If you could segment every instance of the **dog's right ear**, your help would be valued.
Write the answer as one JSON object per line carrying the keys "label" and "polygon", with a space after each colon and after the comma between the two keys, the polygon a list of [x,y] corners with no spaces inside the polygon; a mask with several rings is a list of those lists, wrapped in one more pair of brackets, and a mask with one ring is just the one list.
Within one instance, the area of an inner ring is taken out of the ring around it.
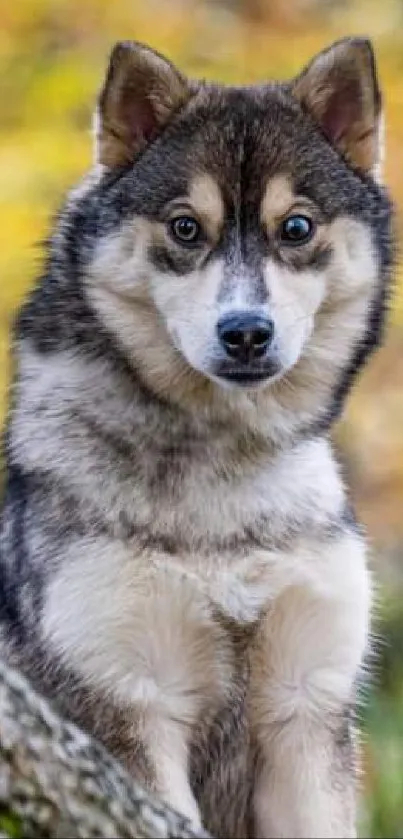
{"label": "dog's right ear", "polygon": [[184,76],[166,59],[145,45],[135,42],[121,42],[115,45],[111,55],[105,82],[99,98],[95,129],[96,135],[96,161],[110,168],[126,165],[133,161],[149,142],[153,140],[175,111],[183,105],[191,95],[189,84]]}

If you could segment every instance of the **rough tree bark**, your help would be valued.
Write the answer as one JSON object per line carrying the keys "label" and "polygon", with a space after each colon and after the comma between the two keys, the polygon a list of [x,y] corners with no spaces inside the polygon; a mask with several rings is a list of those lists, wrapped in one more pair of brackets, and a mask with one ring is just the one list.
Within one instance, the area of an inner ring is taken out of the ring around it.
{"label": "rough tree bark", "polygon": [[187,820],[153,799],[141,789],[100,745],[74,725],[60,718],[43,698],[38,696],[22,675],[0,662],[0,837],[39,839],[77,839],[151,837],[209,837],[204,831],[194,832]]}

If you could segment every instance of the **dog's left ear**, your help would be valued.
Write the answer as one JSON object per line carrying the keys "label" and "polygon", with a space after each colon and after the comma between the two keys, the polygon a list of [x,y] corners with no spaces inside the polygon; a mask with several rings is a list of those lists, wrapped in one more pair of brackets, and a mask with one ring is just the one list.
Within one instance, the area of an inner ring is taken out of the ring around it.
{"label": "dog's left ear", "polygon": [[190,96],[190,88],[186,79],[173,65],[170,61],[145,45],[135,42],[121,42],[116,44],[112,51],[105,82],[99,98],[95,129],[96,135],[96,160],[110,168],[122,166],[134,161],[136,157],[158,134],[176,110],[184,104]]}
{"label": "dog's left ear", "polygon": [[381,97],[377,79],[374,52],[370,41],[363,38],[347,38],[337,42],[314,58],[301,74],[292,84],[292,91],[302,105],[311,115],[329,141],[355,166],[365,172],[377,176],[381,155]]}

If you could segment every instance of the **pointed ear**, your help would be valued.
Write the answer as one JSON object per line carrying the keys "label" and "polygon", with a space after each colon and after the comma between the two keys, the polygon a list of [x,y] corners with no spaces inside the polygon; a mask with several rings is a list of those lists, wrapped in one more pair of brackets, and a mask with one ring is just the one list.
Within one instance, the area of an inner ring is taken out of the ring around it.
{"label": "pointed ear", "polygon": [[302,105],[311,115],[329,141],[349,162],[363,171],[374,175],[380,162],[381,152],[381,99],[377,78],[374,54],[369,40],[358,38],[347,38],[334,44],[315,58],[292,84],[292,91]]}
{"label": "pointed ear", "polygon": [[104,86],[100,94],[96,119],[96,160],[108,167],[122,166],[134,161],[136,157],[150,141],[154,139],[176,110],[186,102],[190,95],[190,87],[184,76],[166,59],[146,46],[136,42],[121,42],[116,44],[112,52]]}

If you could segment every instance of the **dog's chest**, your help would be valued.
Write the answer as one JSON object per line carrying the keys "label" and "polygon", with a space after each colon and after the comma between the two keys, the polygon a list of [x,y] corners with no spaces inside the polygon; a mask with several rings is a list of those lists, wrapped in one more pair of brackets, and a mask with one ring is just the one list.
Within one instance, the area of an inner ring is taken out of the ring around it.
{"label": "dog's chest", "polygon": [[195,595],[202,597],[211,609],[218,615],[235,623],[244,624],[254,623],[268,604],[276,587],[274,570],[278,560],[272,552],[251,549],[246,556],[238,556],[234,553],[224,552],[207,556],[195,553],[180,557],[163,558],[155,557],[153,562],[156,576],[162,574],[168,577],[167,597],[174,597],[182,586],[193,589]]}

